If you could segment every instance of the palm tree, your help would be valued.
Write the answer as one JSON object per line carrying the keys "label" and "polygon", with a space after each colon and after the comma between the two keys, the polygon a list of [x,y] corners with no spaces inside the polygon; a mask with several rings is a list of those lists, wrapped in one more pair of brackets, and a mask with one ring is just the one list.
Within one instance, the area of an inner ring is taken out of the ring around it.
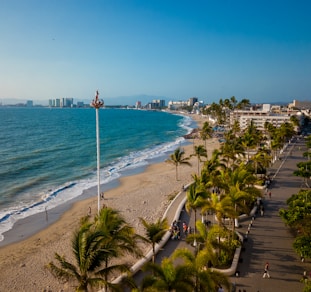
{"label": "palm tree", "polygon": [[246,204],[244,203],[250,198],[250,194],[240,189],[239,183],[236,183],[236,185],[230,186],[227,196],[229,198],[232,205],[234,207],[230,215],[229,215],[232,219],[234,221],[232,225],[233,226],[232,231],[232,239],[234,236],[235,231],[235,227],[239,227],[238,218],[238,217],[241,211],[248,213],[248,209]]}
{"label": "palm tree", "polygon": [[224,107],[230,110],[234,109],[233,108],[233,106],[230,99],[226,98],[224,101]]}
{"label": "palm tree", "polygon": [[271,148],[271,142],[273,135],[274,137],[274,132],[276,128],[269,122],[267,120],[264,124],[264,133],[267,140],[268,141],[267,146],[268,146],[270,150]]}
{"label": "palm tree", "polygon": [[204,184],[205,184],[206,188],[216,187],[218,184],[218,176],[220,169],[223,169],[227,166],[220,161],[220,157],[221,153],[218,149],[215,149],[212,154],[211,158],[205,161],[201,172],[201,179]]}
{"label": "palm tree", "polygon": [[207,139],[208,139],[212,137],[213,130],[209,123],[208,122],[204,122],[203,127],[200,134],[201,134],[201,138],[204,140],[205,144],[205,150],[207,147],[206,143]]}
{"label": "palm tree", "polygon": [[200,172],[200,162],[202,162],[201,157],[207,157],[207,152],[203,145],[197,145],[199,146],[195,146],[195,154],[191,155],[192,156],[196,156],[198,160],[198,176]]}
{"label": "palm tree", "polygon": [[218,224],[218,225],[222,226],[223,224],[223,218],[224,216],[232,213],[232,209],[233,209],[231,204],[230,199],[224,196],[221,196],[215,193],[212,193],[210,198],[206,199],[202,208],[202,212],[206,212],[210,210],[215,214]]}
{"label": "palm tree", "polygon": [[156,255],[155,251],[155,247],[162,239],[169,227],[168,225],[167,218],[162,219],[158,219],[155,223],[150,223],[140,217],[141,218],[139,218],[145,229],[148,241],[152,244],[153,257],[152,261],[154,264]]}
{"label": "palm tree", "polygon": [[204,248],[208,253],[209,251],[209,262],[216,266],[217,262],[217,258],[215,252],[214,252],[218,245],[213,242],[209,240],[209,231],[204,223],[199,220],[195,222],[198,233],[194,233],[190,234],[186,237],[186,242],[189,244],[195,243],[195,247],[197,251]]}
{"label": "palm tree", "polygon": [[47,266],[52,273],[58,278],[69,280],[74,279],[78,280],[77,291],[88,291],[88,287],[96,287],[103,286],[107,289],[117,289],[117,285],[110,282],[108,278],[111,273],[116,272],[129,272],[129,266],[122,263],[110,265],[111,261],[124,255],[126,252],[138,256],[143,255],[137,245],[137,241],[140,237],[134,233],[134,229],[127,224],[123,218],[117,211],[110,208],[103,208],[95,218],[93,222],[90,222],[88,217],[82,218],[80,227],[75,231],[72,243],[72,249],[74,256],[75,263],[71,263],[66,261],[65,257],[56,253],[55,257],[60,266],[56,266],[52,261]]}
{"label": "palm tree", "polygon": [[271,150],[273,151],[274,155],[274,159],[276,159],[278,155],[278,150],[282,148],[283,144],[282,138],[278,133],[280,132],[276,131],[274,132],[276,133],[272,141],[271,142]]}
{"label": "palm tree", "polygon": [[245,150],[246,150],[247,156],[247,163],[249,160],[249,153],[250,149],[254,148],[256,145],[256,138],[255,140],[254,135],[248,132],[246,132],[242,137],[242,144]]}
{"label": "palm tree", "polygon": [[238,120],[235,120],[233,124],[231,129],[235,137],[236,136],[241,132],[240,124]]}
{"label": "palm tree", "polygon": [[75,231],[72,243],[72,251],[73,249],[75,263],[68,262],[65,257],[55,253],[55,258],[58,262],[59,266],[51,262],[46,266],[56,278],[67,280],[75,280],[79,283],[76,287],[76,291],[88,291],[88,287],[98,287],[104,283],[103,279],[97,274],[97,271],[100,267],[104,252],[100,249],[100,245],[102,237],[102,232],[92,232],[90,229],[92,224],[85,224]]}
{"label": "palm tree", "polygon": [[229,168],[225,170],[221,170],[219,175],[220,187],[223,191],[225,198],[229,199],[230,203],[234,209],[233,211],[228,209],[229,213],[228,214],[232,219],[236,219],[236,221],[233,225],[233,233],[234,231],[234,227],[238,225],[237,219],[240,211],[248,212],[247,205],[251,205],[251,203],[258,197],[262,195],[259,190],[253,186],[256,181],[256,178],[246,165],[242,163],[233,170]]}
{"label": "palm tree", "polygon": [[218,125],[224,125],[224,124],[226,120],[226,114],[225,107],[224,103],[222,99],[220,99],[218,104],[214,102],[211,105],[208,110],[208,113],[215,119],[216,119]]}
{"label": "palm tree", "polygon": [[232,96],[230,99],[232,109],[235,109],[237,105],[238,102],[237,101],[235,97],[236,96]]}
{"label": "palm tree", "polygon": [[243,99],[237,104],[236,108],[239,109],[243,109],[250,106],[251,104],[250,105],[250,100],[248,99]]}
{"label": "palm tree", "polygon": [[104,277],[105,283],[105,289],[113,286],[108,280],[109,275],[115,272],[125,272],[129,271],[128,265],[122,263],[118,264],[111,264],[113,259],[120,258],[124,255],[127,254],[133,255],[137,257],[141,257],[142,253],[138,246],[138,241],[142,241],[146,239],[136,234],[134,230],[125,220],[118,211],[108,207],[100,209],[100,213],[95,217],[93,225],[95,232],[102,232],[103,236],[100,248],[106,252],[103,258],[103,265],[98,272],[98,274]]}
{"label": "palm tree", "polygon": [[221,184],[220,187],[227,193],[229,189],[230,186],[235,185],[239,183],[243,190],[245,187],[252,186],[256,182],[256,178],[250,170],[248,166],[242,162],[233,169],[229,169],[221,170],[220,173]]}
{"label": "palm tree", "polygon": [[193,283],[187,266],[179,265],[175,266],[172,260],[168,258],[164,258],[160,265],[153,263],[149,262],[144,265],[143,270],[152,272],[151,274],[144,277],[142,284],[142,291],[164,291],[162,292],[178,291],[193,292]]}
{"label": "palm tree", "polygon": [[258,166],[263,170],[265,171],[270,165],[272,158],[269,154],[270,151],[266,149],[259,149],[252,159],[253,159],[255,167],[255,175],[257,175],[258,171]]}
{"label": "palm tree", "polygon": [[172,259],[182,259],[184,263],[183,265],[187,268],[188,272],[188,276],[191,276],[193,281],[193,291],[215,291],[219,284],[221,284],[229,290],[230,288],[230,284],[227,277],[223,274],[217,271],[213,271],[207,267],[207,263],[209,262],[210,256],[209,252],[205,249],[198,249],[194,255],[188,248],[183,248],[181,249],[176,249],[172,256]]}
{"label": "palm tree", "polygon": [[241,138],[238,138],[234,137],[234,139],[226,139],[226,141],[221,147],[221,155],[226,163],[226,167],[233,167],[235,162],[239,162],[241,157],[245,156],[245,152],[243,147]]}
{"label": "palm tree", "polygon": [[[209,228],[208,236],[207,240],[211,246],[212,246],[214,251],[217,251],[216,265],[229,264],[228,260],[232,259],[232,254],[235,249],[240,245],[238,240],[234,239],[231,235],[231,231],[223,226],[215,225],[214,225]],[[220,255],[223,254],[222,260],[220,256]]]}
{"label": "palm tree", "polygon": [[178,166],[184,164],[190,166],[191,166],[191,164],[188,160],[191,158],[189,157],[184,157],[185,154],[184,149],[183,151],[180,147],[176,149],[173,154],[170,155],[170,159],[169,159],[165,161],[171,163],[175,165],[176,173],[176,181],[178,181]]}
{"label": "palm tree", "polygon": [[[206,200],[208,194],[207,193],[205,188],[204,185],[199,182],[199,178],[197,177],[196,181],[192,184],[190,186],[187,191],[187,200],[185,206],[187,212],[190,213],[192,209],[193,210],[194,210],[194,220],[196,223],[197,217],[197,210],[205,204],[205,198]],[[194,233],[196,233],[196,225],[194,228]]]}

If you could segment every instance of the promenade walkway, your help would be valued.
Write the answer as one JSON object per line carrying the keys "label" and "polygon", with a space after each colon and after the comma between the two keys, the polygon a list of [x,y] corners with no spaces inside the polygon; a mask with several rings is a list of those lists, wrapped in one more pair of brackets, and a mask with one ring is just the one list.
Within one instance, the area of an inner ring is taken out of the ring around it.
{"label": "promenade walkway", "polygon": [[[265,209],[264,216],[257,214],[247,237],[247,241],[243,242],[243,248],[240,256],[240,260],[237,268],[238,276],[234,275],[229,280],[236,285],[236,292],[274,292],[278,291],[287,292],[295,292],[302,291],[303,285],[300,281],[305,270],[310,274],[311,268],[311,261],[301,262],[300,257],[293,251],[292,244],[294,239],[280,217],[279,212],[279,208],[286,208],[286,200],[301,189],[305,187],[302,178],[293,176],[293,172],[296,168],[297,163],[304,160],[302,153],[306,151],[305,142],[302,138],[288,145],[282,155],[282,160],[276,161],[269,171],[273,179],[271,187],[271,199],[267,194],[263,200]],[[158,253],[155,262],[160,263],[162,259],[171,255],[176,248],[186,247],[190,248],[192,247],[183,240],[171,240],[170,238]],[[185,201],[184,191],[174,202],[167,211],[166,216],[169,222],[172,222],[180,212],[175,213],[179,206]],[[190,217],[183,208],[179,218],[179,223],[184,221],[189,225],[194,227],[194,220],[193,211]],[[245,235],[248,229],[251,217],[240,221],[241,226],[237,229],[241,234]],[[264,267],[266,262],[269,262],[270,268],[269,270],[271,278],[263,278]],[[138,272],[135,276],[136,283],[140,283],[143,276],[142,272]]]}
{"label": "promenade walkway", "polygon": [[[302,153],[306,150],[304,141],[301,139],[289,145],[282,155],[282,160],[275,162],[270,171],[273,178],[271,193],[271,198],[266,195],[264,201],[265,212],[263,217],[259,215],[254,220],[247,240],[244,244],[245,251],[241,253],[240,262],[237,269],[239,272],[239,277],[232,276],[231,281],[236,283],[237,291],[258,292],[268,292],[272,291],[295,292],[302,291],[303,285],[300,281],[304,270],[311,272],[311,262],[301,262],[300,258],[292,249],[293,237],[279,215],[279,208],[287,208],[286,200],[294,194],[298,193],[301,188],[305,188],[302,178],[293,176],[293,171],[297,168],[296,164],[304,159]],[[271,278],[263,278],[264,266],[266,262],[269,262],[270,267],[269,271]],[[238,230],[246,234],[248,226],[248,222]]]}

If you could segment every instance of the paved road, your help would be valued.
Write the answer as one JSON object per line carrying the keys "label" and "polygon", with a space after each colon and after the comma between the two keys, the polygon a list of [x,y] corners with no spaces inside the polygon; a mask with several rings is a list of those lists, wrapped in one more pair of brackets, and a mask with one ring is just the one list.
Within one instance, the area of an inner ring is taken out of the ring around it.
{"label": "paved road", "polygon": [[[300,281],[304,270],[311,271],[311,262],[301,262],[300,257],[296,255],[292,248],[293,238],[288,229],[283,222],[278,214],[280,208],[286,208],[286,200],[293,194],[298,193],[299,189],[303,187],[301,178],[293,176],[293,172],[296,168],[296,164],[304,159],[301,154],[306,150],[304,140],[302,139],[289,145],[282,155],[282,160],[275,162],[270,171],[273,180],[271,188],[271,198],[265,196],[264,201],[265,212],[264,216],[257,214],[246,241],[243,244],[243,248],[237,270],[240,275],[231,277],[231,282],[236,284],[236,291],[257,292],[268,292],[272,291],[293,292],[302,291],[303,285]],[[160,263],[164,257],[169,257],[175,249],[180,247],[189,246],[184,240],[170,240],[157,255],[157,262]],[[191,217],[183,210],[180,217],[180,222],[186,221],[190,226],[194,226],[193,211]],[[251,219],[247,219],[241,222],[241,226],[238,231],[245,235]],[[269,262],[271,278],[263,278],[264,267],[266,262]],[[175,206],[166,214],[170,223],[174,217],[174,210]],[[140,272],[134,277],[138,284],[141,281],[142,275]],[[182,196],[176,203],[177,205],[181,200]]]}

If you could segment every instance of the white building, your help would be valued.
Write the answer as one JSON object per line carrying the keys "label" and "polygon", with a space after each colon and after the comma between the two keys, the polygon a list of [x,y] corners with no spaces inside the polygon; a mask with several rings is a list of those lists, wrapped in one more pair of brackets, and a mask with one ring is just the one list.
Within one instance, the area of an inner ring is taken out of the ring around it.
{"label": "white building", "polygon": [[275,113],[277,107],[273,107],[269,104],[263,104],[262,109],[256,110],[235,110],[230,113],[230,125],[233,125],[235,121],[239,121],[239,123],[241,130],[245,130],[252,121],[254,125],[258,130],[263,131],[265,123],[268,122],[274,126],[277,127],[286,122],[290,122],[290,114],[286,113],[282,114]]}
{"label": "white building", "polygon": [[193,97],[185,101],[169,101],[168,104],[168,109],[173,110],[178,110],[184,107],[187,107],[192,106],[196,108],[204,106],[203,105],[203,101],[198,101],[198,98],[194,97]]}
{"label": "white building", "polygon": [[290,116],[288,115],[280,115],[268,113],[269,114],[263,115],[255,115],[257,114],[251,115],[241,115],[239,118],[239,122],[241,130],[243,130],[247,128],[250,124],[252,122],[257,129],[262,131],[266,128],[264,126],[267,121],[269,123],[276,127],[279,127],[286,122],[290,122]]}
{"label": "white building", "polygon": [[182,108],[183,107],[188,106],[188,101],[169,101],[168,104],[168,109],[173,110],[177,110]]}

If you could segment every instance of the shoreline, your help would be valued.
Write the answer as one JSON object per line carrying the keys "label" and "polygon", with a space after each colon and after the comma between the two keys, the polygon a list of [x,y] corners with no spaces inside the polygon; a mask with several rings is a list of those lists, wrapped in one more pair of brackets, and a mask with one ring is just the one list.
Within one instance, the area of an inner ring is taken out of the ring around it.
{"label": "shoreline", "polygon": [[[60,219],[63,214],[71,209],[75,203],[86,200],[92,197],[97,197],[97,186],[85,188],[80,195],[62,203],[52,208],[45,207],[45,209],[37,213],[32,214],[17,220],[16,221],[11,228],[1,234],[3,238],[0,242],[0,248],[13,243],[24,240],[46,228]],[[116,178],[104,183],[101,183],[101,191],[104,193],[113,188],[119,186],[121,178],[131,176],[136,174],[143,173],[148,166],[159,163],[164,162],[170,152],[164,152],[159,156],[148,160],[146,165],[139,166],[132,169],[124,170],[120,171],[120,177]],[[193,122],[198,126],[197,117],[187,114],[182,114],[191,118]],[[179,146],[184,147],[191,143],[186,138]],[[172,112],[170,114],[182,115],[179,111],[178,113]]]}
{"label": "shoreline", "polygon": [[[66,291],[72,291],[72,287],[59,283],[43,266],[54,259],[54,253],[65,254],[68,260],[72,260],[71,249],[71,243],[72,231],[79,225],[79,219],[87,214],[90,206],[92,211],[92,216],[97,213],[97,195],[92,197],[74,202],[72,206],[65,207],[64,213],[57,210],[59,219],[35,233],[26,239],[13,243],[0,247],[0,290],[11,291],[41,291],[49,285],[54,292],[62,289]],[[197,160],[195,156],[191,158],[192,167],[186,166],[179,166],[179,181],[175,180],[175,166],[165,162],[153,163],[147,166],[141,173],[125,176],[118,179],[118,184],[105,191],[105,198],[103,203],[120,211],[126,220],[135,230],[139,234],[144,234],[144,230],[137,217],[143,217],[148,221],[156,220],[162,217],[170,202],[169,198],[178,192],[183,185],[192,181],[191,175],[197,172]],[[208,155],[210,159],[212,150],[219,146],[217,139],[209,139]],[[193,147],[192,143],[183,147],[188,157],[193,151]],[[200,129],[200,122],[205,121],[200,116],[191,116]],[[46,221],[44,212],[40,213],[43,221]],[[204,144],[199,139],[194,144]],[[20,224],[21,230],[26,227]],[[53,216],[50,209],[49,216]],[[88,193],[90,190],[83,191]]]}

